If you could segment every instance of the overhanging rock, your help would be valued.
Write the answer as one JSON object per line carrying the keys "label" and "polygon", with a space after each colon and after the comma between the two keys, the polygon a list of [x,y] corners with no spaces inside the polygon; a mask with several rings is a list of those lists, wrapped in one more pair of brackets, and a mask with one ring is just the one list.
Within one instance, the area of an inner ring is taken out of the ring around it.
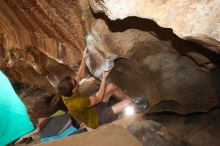
{"label": "overhanging rock", "polygon": [[100,12],[104,12],[111,20],[122,19],[133,16],[154,20],[157,23],[162,27],[168,28],[172,28],[175,34],[177,34],[179,37],[197,42],[207,47],[211,50],[215,52],[220,53],[220,1],[216,0],[207,1],[185,0],[177,1],[179,0],[157,0],[155,1],[137,0],[89,0],[92,8],[95,13]]}

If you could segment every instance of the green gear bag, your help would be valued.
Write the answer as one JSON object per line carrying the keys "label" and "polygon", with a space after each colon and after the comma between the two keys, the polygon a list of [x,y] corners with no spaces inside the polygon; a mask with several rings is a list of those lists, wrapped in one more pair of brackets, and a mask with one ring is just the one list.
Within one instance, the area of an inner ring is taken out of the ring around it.
{"label": "green gear bag", "polygon": [[0,146],[4,146],[12,142],[18,138],[30,132],[34,129],[33,125],[29,118],[26,107],[25,106],[21,100],[17,95],[14,90],[8,78],[3,74],[1,70],[0,71]]}

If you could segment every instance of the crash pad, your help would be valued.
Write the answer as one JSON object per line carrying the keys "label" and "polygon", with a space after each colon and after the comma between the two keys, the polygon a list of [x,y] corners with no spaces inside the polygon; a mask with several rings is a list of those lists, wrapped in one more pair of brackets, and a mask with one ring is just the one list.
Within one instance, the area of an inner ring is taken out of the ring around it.
{"label": "crash pad", "polygon": [[34,146],[142,146],[140,142],[131,134],[130,134],[128,130],[119,126],[111,125],[110,126],[99,128],[85,133],[74,135],[64,138],[56,140],[49,142],[38,144]]}

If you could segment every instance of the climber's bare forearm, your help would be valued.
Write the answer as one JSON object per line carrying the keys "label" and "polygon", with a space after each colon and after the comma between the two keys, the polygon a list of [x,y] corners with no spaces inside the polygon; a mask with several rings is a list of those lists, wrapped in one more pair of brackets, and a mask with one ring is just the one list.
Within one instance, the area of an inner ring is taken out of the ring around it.
{"label": "climber's bare forearm", "polygon": [[103,78],[100,86],[99,91],[98,91],[96,96],[97,96],[98,101],[101,101],[102,100],[104,96],[106,83],[106,79],[104,78]]}
{"label": "climber's bare forearm", "polygon": [[85,58],[82,58],[82,59],[79,69],[75,78],[77,81],[77,82],[81,82],[80,81],[85,75]]}
{"label": "climber's bare forearm", "polygon": [[106,83],[106,79],[108,75],[108,73],[104,73],[103,76],[101,84],[99,89],[95,96],[90,96],[91,103],[91,107],[92,106],[100,102],[100,100],[101,102],[105,94]]}
{"label": "climber's bare forearm", "polygon": [[82,59],[79,69],[75,78],[77,81],[77,82],[81,82],[80,81],[85,75],[86,60],[87,56],[88,58],[88,52],[86,47],[85,50],[84,50]]}

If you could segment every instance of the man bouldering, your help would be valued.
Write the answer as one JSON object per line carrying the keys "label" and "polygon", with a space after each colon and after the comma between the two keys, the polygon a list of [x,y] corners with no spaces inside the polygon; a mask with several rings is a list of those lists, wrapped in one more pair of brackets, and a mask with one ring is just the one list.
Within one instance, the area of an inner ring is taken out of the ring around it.
{"label": "man bouldering", "polygon": [[[112,83],[106,83],[106,78],[108,77],[109,71],[103,73],[102,75],[102,79],[101,84],[98,91],[94,94],[88,97],[85,97],[80,94],[78,90],[79,88],[79,84],[78,84],[84,76],[85,74],[85,61],[88,55],[87,49],[84,50],[84,51],[82,60],[79,69],[75,78],[73,78],[69,76],[64,77],[59,83],[58,86],[58,91],[61,96],[64,103],[67,108],[73,117],[74,117],[85,123],[88,127],[92,128],[96,128],[100,125],[110,122],[116,119],[119,112],[123,111],[125,107],[132,104],[131,98],[127,95],[119,88],[114,84]],[[116,97],[121,101],[110,107],[106,107],[106,104],[112,95]]]}
{"label": "man bouldering", "polygon": [[25,106],[15,92],[10,82],[6,76],[0,71],[0,110],[0,138],[0,144],[1,146],[6,145],[34,130],[34,127],[30,120]]}

